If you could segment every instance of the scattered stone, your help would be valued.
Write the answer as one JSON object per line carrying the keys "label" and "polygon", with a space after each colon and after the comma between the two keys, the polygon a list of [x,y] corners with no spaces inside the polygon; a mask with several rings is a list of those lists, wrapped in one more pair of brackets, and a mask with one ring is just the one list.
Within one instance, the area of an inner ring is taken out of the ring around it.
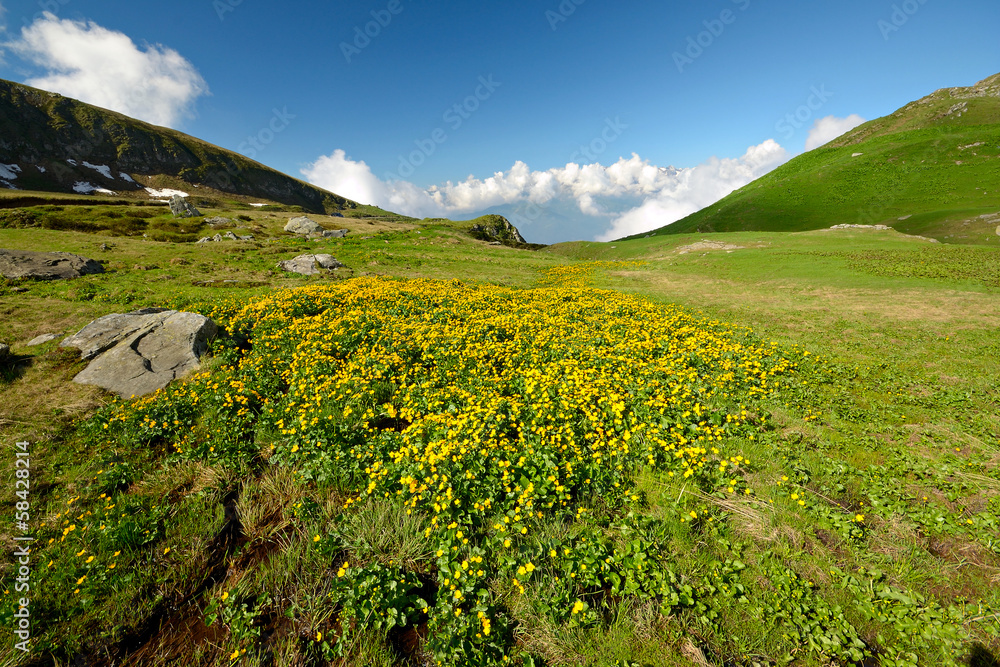
{"label": "scattered stone", "polygon": [[89,274],[102,273],[104,269],[96,260],[65,252],[40,252],[0,249],[0,275],[10,279],[25,278],[43,280],[67,279]]}
{"label": "scattered stone", "polygon": [[169,263],[174,266],[185,266],[191,263],[189,260],[182,258],[172,258]]}
{"label": "scattered stone", "polygon": [[316,237],[317,238],[345,238],[350,231],[346,229],[340,229],[336,230],[325,230],[320,233],[309,234],[310,238]]}
{"label": "scattered stone", "polygon": [[146,395],[160,389],[198,366],[200,357],[207,351],[209,342],[218,333],[218,327],[212,320],[197,314],[157,308],[150,308],[123,314],[111,314],[93,321],[77,333],[65,339],[59,346],[80,349],[82,359],[93,361],[74,378],[74,382],[99,386],[124,398]]}
{"label": "scattered stone", "polygon": [[852,154],[852,157],[858,157],[863,155],[864,154],[860,152],[856,152]]}
{"label": "scattered stone", "polygon": [[838,224],[829,228],[834,230],[845,229],[867,229],[883,231],[891,230],[891,227],[884,225],[842,224]]}
{"label": "scattered stone", "polygon": [[703,241],[677,248],[678,254],[686,254],[693,252],[716,250],[721,250],[732,251],[745,248],[742,246],[713,241],[704,241]]}
{"label": "scattered stone", "polygon": [[108,251],[115,247],[114,244],[110,245],[106,243],[102,243],[101,245],[100,243],[99,249],[103,251]]}
{"label": "scattered stone", "polygon": [[58,334],[53,334],[49,333],[40,335],[34,338],[25,345],[31,347],[38,346],[52,341],[60,337]]}
{"label": "scattered stone", "polygon": [[488,245],[493,246],[499,246],[504,245],[499,241],[492,241],[488,243]]}
{"label": "scattered stone", "polygon": [[294,218],[290,219],[283,229],[286,231],[292,233],[306,235],[316,233],[321,233],[325,230],[319,224],[304,216]]}
{"label": "scattered stone", "polygon": [[10,289],[10,291],[14,293],[23,293],[28,292],[28,288],[24,287],[15,287]]}
{"label": "scattered stone", "polygon": [[174,217],[194,217],[202,215],[199,211],[182,196],[176,194],[171,197],[169,203],[169,207]]}
{"label": "scattered stone", "polygon": [[10,353],[10,349],[9,345],[0,342],[0,362],[4,361],[9,357]]}
{"label": "scattered stone", "polygon": [[896,219],[899,221],[904,221],[912,217],[912,214],[908,214],[910,215],[905,215],[898,218]]}
{"label": "scattered stone", "polygon": [[132,267],[133,272],[134,271],[147,271],[155,267],[145,265],[141,265],[137,264]]}
{"label": "scattered stone", "polygon": [[1000,226],[998,226],[996,230],[996,233],[999,237],[1000,235]]}
{"label": "scattered stone", "polygon": [[212,237],[204,237],[195,243],[199,244],[211,242],[220,242],[225,240],[244,241],[253,241],[255,236],[249,235],[245,235],[239,236],[228,230],[224,235],[218,234]]}
{"label": "scattered stone", "polygon": [[204,223],[214,228],[225,227],[233,225],[234,221],[231,219],[219,216],[215,217],[205,218]]}
{"label": "scattered stone", "polygon": [[346,266],[328,254],[304,254],[289,260],[285,260],[278,263],[277,266],[286,271],[303,275],[315,275],[321,273],[322,270],[340,268]]}

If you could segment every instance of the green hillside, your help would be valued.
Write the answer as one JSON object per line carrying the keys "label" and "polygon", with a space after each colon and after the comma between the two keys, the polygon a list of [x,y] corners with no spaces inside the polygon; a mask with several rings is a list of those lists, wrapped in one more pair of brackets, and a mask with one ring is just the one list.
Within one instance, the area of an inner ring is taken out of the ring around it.
{"label": "green hillside", "polygon": [[[144,187],[181,189],[187,192],[196,187],[203,197],[219,197],[228,202],[265,202],[296,206],[313,213],[345,213],[368,207],[284,174],[236,153],[174,130],[156,126],[57,94],[0,79],[0,165],[16,165],[20,172],[8,184],[21,190],[71,192],[76,184],[83,182],[109,190],[120,196],[149,199]],[[109,177],[84,164],[107,166]],[[121,178],[126,173],[132,180]]]}
{"label": "green hillside", "polygon": [[886,224],[904,233],[923,235],[954,243],[1000,243],[996,230],[1000,222],[1000,74],[970,87],[943,89],[902,108],[890,115],[864,124],[827,145],[804,154],[705,209],[652,233],[656,235],[696,232],[751,231],[800,231],[825,228],[838,224]]}

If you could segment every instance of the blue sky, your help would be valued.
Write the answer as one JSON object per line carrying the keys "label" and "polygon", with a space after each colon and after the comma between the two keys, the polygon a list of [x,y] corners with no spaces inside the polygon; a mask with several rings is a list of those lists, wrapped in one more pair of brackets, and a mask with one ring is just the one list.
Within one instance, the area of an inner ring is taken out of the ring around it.
{"label": "blue sky", "polygon": [[995,0],[941,0],[806,2],[751,0],[613,3],[599,0],[507,0],[503,2],[420,2],[408,0],[272,3],[243,0],[178,0],[168,3],[73,0],[0,0],[0,77],[36,85],[174,127],[350,197],[413,215],[444,215],[458,219],[493,210],[508,214],[530,239],[548,242],[578,238],[610,238],[667,224],[761,175],[809,146],[942,87],[968,85],[1000,71],[1000,11]]}

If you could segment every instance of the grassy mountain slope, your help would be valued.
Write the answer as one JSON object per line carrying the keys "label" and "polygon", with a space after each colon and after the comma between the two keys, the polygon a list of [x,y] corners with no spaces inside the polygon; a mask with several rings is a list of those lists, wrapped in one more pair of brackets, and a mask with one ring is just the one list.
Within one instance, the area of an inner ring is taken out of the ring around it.
{"label": "grassy mountain slope", "polygon": [[[249,201],[263,201],[300,206],[306,211],[332,213],[359,209],[358,203],[281,173],[234,152],[226,150],[172,129],[160,127],[53,93],[0,79],[0,164],[19,165],[20,171],[10,184],[20,189],[71,193],[76,182],[86,182],[120,194],[148,198],[142,186],[179,188],[186,191],[196,187],[205,195],[220,193]],[[109,167],[111,179],[84,165],[83,161]],[[121,173],[129,174],[137,183],[119,177]]]}
{"label": "grassy mountain slope", "polygon": [[652,233],[656,235],[695,232],[748,231],[799,231],[829,227],[836,224],[885,224],[905,233],[925,235],[952,242],[997,244],[1000,214],[1000,74],[970,87],[943,89],[902,108],[890,115],[864,124],[827,145],[804,154],[705,209]]}

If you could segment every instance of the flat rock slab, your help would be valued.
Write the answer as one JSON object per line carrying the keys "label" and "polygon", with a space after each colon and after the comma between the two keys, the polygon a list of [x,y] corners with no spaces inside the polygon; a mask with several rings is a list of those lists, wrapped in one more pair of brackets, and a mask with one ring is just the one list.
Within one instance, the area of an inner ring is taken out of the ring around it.
{"label": "flat rock slab", "polygon": [[277,266],[286,271],[296,273],[303,275],[314,275],[318,274],[323,270],[340,268],[346,266],[328,254],[304,254],[289,260],[285,260],[278,263]]}
{"label": "flat rock slab", "polygon": [[198,314],[162,309],[146,309],[124,314],[111,314],[96,320],[62,342],[59,346],[79,349],[83,359],[93,361],[73,379],[76,383],[96,385],[125,398],[142,396],[154,392],[198,367],[200,357],[207,351],[209,342],[218,333],[218,326],[211,320]]}
{"label": "flat rock slab", "polygon": [[350,231],[346,229],[340,229],[336,230],[325,230],[319,233],[308,234],[310,238],[345,238]]}
{"label": "flat rock slab", "polygon": [[31,347],[41,345],[57,339],[60,336],[57,334],[53,334],[49,333],[40,335],[34,338],[25,345]]}
{"label": "flat rock slab", "polygon": [[78,255],[65,252],[41,252],[0,249],[0,274],[9,279],[30,279],[45,280],[68,279],[90,274],[103,273],[104,269],[98,261]]}

